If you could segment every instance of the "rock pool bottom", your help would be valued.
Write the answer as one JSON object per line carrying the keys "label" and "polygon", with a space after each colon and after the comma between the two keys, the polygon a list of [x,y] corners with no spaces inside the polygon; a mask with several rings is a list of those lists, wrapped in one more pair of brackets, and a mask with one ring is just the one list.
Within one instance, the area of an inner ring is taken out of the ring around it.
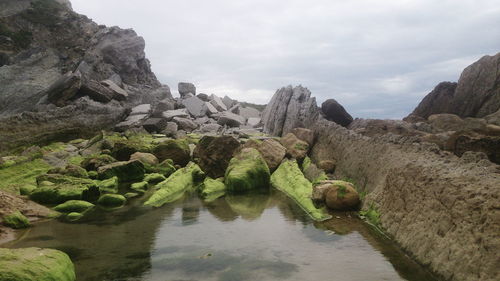
{"label": "rock pool bottom", "polygon": [[41,223],[23,233],[19,240],[3,246],[8,248],[39,247],[59,249],[69,254],[75,264],[78,281],[111,280],[240,280],[334,280],[343,281],[360,280],[437,280],[421,267],[406,256],[390,241],[379,234],[360,220],[344,214],[335,214],[333,219],[322,223],[315,223],[292,201],[276,190],[268,193],[257,193],[225,197],[209,203],[203,202],[194,196],[187,196],[169,205],[156,209],[142,207],[141,199],[137,199],[121,210],[110,212],[96,210],[81,223],[71,224],[55,221]]}

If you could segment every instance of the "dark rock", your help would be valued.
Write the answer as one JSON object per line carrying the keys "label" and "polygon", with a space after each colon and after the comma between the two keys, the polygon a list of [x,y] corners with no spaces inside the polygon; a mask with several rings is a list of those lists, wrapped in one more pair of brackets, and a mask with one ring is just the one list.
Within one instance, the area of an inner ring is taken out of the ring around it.
{"label": "dark rock", "polygon": [[209,96],[207,94],[201,93],[195,96],[197,97],[201,100],[205,102],[209,102]]}
{"label": "dark rock", "polygon": [[128,97],[128,93],[124,89],[119,86],[114,82],[110,80],[105,80],[101,82],[101,84],[109,88],[109,90],[111,90],[113,94],[113,99],[115,99],[119,101],[123,101],[127,99]]}
{"label": "dark rock", "polygon": [[178,85],[178,91],[181,97],[182,98],[183,98],[188,94],[196,95],[196,88],[193,83],[180,82]]}
{"label": "dark rock", "polygon": [[193,157],[197,158],[197,162],[201,168],[209,177],[214,178],[223,177],[231,159],[234,155],[236,151],[240,146],[240,143],[234,137],[228,136],[215,137],[211,136],[203,136],[200,140],[193,153]]}
{"label": "dark rock", "polygon": [[94,100],[99,102],[106,103],[110,102],[114,97],[114,92],[109,88],[96,81],[92,80],[88,80],[83,82],[79,91],[78,92],[79,95],[83,96],[87,96]]}
{"label": "dark rock", "polygon": [[143,124],[144,129],[150,133],[159,133],[163,131],[167,126],[168,121],[164,118],[151,118],[146,121]]}
{"label": "dark rock", "polygon": [[47,94],[47,100],[52,103],[58,106],[63,106],[67,104],[67,102],[74,98],[81,86],[81,75],[79,72],[71,73],[73,72],[68,72],[56,81],[47,89],[45,91]]}
{"label": "dark rock", "polygon": [[158,158],[160,162],[170,159],[177,165],[185,166],[191,161],[190,150],[188,144],[185,140],[167,140],[157,145],[153,150],[153,154]]}
{"label": "dark rock", "polygon": [[327,99],[322,105],[321,109],[327,120],[332,121],[344,127],[347,127],[353,120],[352,116],[345,110],[343,106],[338,103],[335,99]]}
{"label": "dark rock", "polygon": [[173,120],[178,126],[179,129],[184,130],[188,132],[190,132],[196,129],[198,126],[196,123],[189,119],[185,118],[178,117],[174,117]]}
{"label": "dark rock", "polygon": [[500,164],[500,137],[482,135],[474,132],[457,132],[448,139],[444,149],[451,151],[456,155],[460,157],[467,151],[482,152],[486,154],[490,160],[495,163]]}
{"label": "dark rock", "polygon": [[151,113],[151,109],[152,109],[150,104],[142,104],[132,108],[130,115],[147,115]]}
{"label": "dark rock", "polygon": [[415,109],[411,115],[406,118],[408,118],[411,116],[417,116],[426,119],[431,115],[436,114],[445,113],[449,113],[453,111],[451,107],[454,96],[455,91],[457,87],[457,83],[447,82],[442,82],[436,86],[433,91],[428,94],[420,103]]}

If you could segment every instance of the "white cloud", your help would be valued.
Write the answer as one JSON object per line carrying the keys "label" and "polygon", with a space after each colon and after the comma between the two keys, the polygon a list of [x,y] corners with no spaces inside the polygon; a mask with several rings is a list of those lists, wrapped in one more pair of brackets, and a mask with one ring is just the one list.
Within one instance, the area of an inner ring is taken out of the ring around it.
{"label": "white cloud", "polygon": [[74,10],[89,16],[99,23],[135,29],[147,42],[147,54],[158,77],[175,91],[178,81],[192,81],[201,90],[222,95],[226,93],[234,98],[261,103],[266,102],[277,88],[290,84],[307,86],[319,102],[332,97],[341,102],[353,116],[382,118],[406,115],[417,105],[423,94],[430,92],[437,83],[444,80],[456,80],[463,68],[485,54],[494,54],[500,50],[500,8],[497,0],[358,0],[354,1],[334,0],[276,0],[272,1],[262,0],[191,0],[185,1],[163,0],[72,0]]}

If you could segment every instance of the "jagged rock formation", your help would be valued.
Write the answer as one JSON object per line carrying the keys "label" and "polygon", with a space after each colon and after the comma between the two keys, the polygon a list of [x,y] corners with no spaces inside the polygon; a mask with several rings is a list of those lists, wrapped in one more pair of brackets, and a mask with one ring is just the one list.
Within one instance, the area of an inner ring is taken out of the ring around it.
{"label": "jagged rock formation", "polygon": [[104,128],[110,128],[124,117],[127,108],[144,102],[157,103],[160,97],[156,96],[155,90],[161,86],[152,71],[144,53],[145,41],[132,30],[124,30],[117,27],[107,27],[96,24],[86,17],[72,11],[70,2],[66,0],[7,0],[0,2],[0,119],[0,152],[27,143],[37,143],[42,140],[49,140],[67,135],[87,135]]}
{"label": "jagged rock formation", "polygon": [[440,84],[421,102],[410,116],[418,116],[426,118],[432,114],[445,113],[450,113],[455,114],[463,118],[468,117],[483,117],[497,112],[500,108],[500,53],[493,56],[484,56],[480,60],[469,66],[463,71],[457,85],[456,83],[444,82]]}

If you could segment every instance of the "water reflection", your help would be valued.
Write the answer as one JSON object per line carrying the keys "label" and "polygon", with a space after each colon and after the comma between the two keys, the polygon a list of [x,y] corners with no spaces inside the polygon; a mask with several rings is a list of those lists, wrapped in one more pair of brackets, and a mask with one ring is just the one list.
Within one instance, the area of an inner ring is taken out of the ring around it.
{"label": "water reflection", "polygon": [[28,231],[23,239],[6,246],[11,247],[43,247],[60,249],[68,253],[76,265],[78,280],[146,280],[151,281],[164,280],[332,280],[333,275],[335,280],[434,280],[425,270],[406,257],[392,242],[379,235],[360,221],[346,213],[334,214],[334,219],[316,224],[292,201],[280,192],[272,191],[237,195],[228,195],[211,202],[203,202],[195,196],[185,196],[175,202],[156,209],[141,207],[145,197],[131,200],[128,206],[114,212],[107,212],[97,209],[88,215],[82,223],[70,224],[56,221],[40,224]]}

